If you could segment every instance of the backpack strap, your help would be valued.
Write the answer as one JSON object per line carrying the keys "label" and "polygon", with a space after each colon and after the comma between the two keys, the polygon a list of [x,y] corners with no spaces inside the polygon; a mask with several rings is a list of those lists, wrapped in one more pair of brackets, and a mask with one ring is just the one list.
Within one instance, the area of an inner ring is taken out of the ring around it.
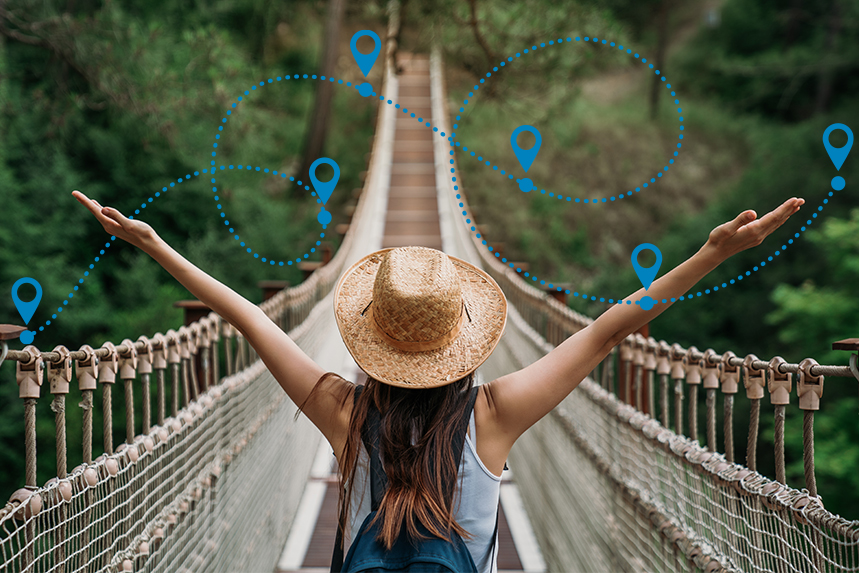
{"label": "backpack strap", "polygon": [[[331,562],[330,573],[339,573],[341,572],[344,560],[343,533],[344,514],[341,510],[339,517],[334,549]],[[357,404],[358,399],[363,389],[363,385],[355,385],[354,389],[353,404]]]}
{"label": "backpack strap", "polygon": [[371,511],[378,511],[387,486],[387,477],[382,466],[379,444],[381,421],[380,413],[371,401],[367,413],[367,418],[361,431],[363,444],[369,456],[370,464]]}

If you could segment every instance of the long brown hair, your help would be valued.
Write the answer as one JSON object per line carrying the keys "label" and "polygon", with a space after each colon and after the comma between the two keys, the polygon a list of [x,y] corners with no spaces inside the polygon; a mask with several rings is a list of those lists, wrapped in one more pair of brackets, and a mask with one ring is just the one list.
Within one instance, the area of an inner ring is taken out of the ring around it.
{"label": "long brown hair", "polygon": [[[348,519],[357,464],[362,442],[361,431],[372,402],[380,413],[379,448],[385,463],[388,485],[373,523],[381,521],[377,540],[389,551],[405,525],[410,539],[424,539],[418,528],[419,522],[434,536],[448,540],[452,531],[467,539],[471,537],[454,519],[453,491],[444,492],[444,484],[456,484],[460,460],[454,459],[453,438],[457,422],[464,415],[473,382],[473,374],[464,378],[440,387],[425,389],[411,389],[391,386],[369,378],[353,409],[339,471],[340,493],[338,503],[344,521]],[[334,391],[339,395],[342,407],[353,398],[354,385],[346,383]],[[308,397],[312,396],[320,386],[323,376]]]}

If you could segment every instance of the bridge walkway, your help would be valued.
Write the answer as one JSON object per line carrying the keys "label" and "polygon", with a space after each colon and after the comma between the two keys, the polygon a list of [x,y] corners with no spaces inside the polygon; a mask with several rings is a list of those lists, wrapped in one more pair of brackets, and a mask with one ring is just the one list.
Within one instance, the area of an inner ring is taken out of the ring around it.
{"label": "bridge walkway", "polygon": [[[382,248],[414,245],[443,250],[434,160],[433,133],[409,115],[398,113],[395,126],[390,184],[382,244]],[[323,441],[321,445],[276,573],[318,573],[328,571],[336,536],[338,489],[335,460],[329,445]],[[399,103],[420,118],[432,117],[429,57],[423,55],[403,53],[398,56]],[[499,571],[524,571],[508,521],[508,512],[519,523],[530,529],[509,472],[504,473],[502,485],[504,493],[499,520]],[[353,379],[360,383],[366,381],[366,375],[355,367]],[[504,501],[511,498],[506,507]]]}

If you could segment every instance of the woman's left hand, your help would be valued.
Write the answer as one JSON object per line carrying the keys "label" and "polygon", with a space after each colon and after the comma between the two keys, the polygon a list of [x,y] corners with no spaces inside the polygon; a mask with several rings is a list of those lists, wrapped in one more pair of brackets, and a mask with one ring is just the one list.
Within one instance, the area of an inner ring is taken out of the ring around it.
{"label": "woman's left hand", "polygon": [[759,219],[753,209],[745,211],[732,220],[717,227],[710,233],[709,238],[704,247],[713,250],[723,260],[739,252],[758,245],[767,237],[787,221],[790,216],[797,212],[804,203],[804,198],[791,198],[774,210]]}
{"label": "woman's left hand", "polygon": [[98,201],[89,198],[80,191],[76,190],[71,194],[93,214],[108,234],[115,236],[139,248],[146,250],[157,237],[151,226],[139,220],[129,219],[117,210],[110,207],[103,207]]}

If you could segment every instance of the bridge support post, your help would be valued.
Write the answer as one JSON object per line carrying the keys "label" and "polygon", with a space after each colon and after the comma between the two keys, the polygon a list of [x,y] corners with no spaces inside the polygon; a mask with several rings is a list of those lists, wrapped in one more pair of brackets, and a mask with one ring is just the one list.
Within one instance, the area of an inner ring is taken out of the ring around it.
{"label": "bridge support post", "polygon": [[166,413],[165,394],[165,371],[167,367],[167,340],[161,333],[157,333],[153,338],[152,342],[154,347],[153,356],[153,365],[156,376],[157,392],[157,404],[156,423],[163,427]]}
{"label": "bridge support post", "polygon": [[133,342],[128,339],[124,339],[121,345],[125,347],[126,351],[120,355],[121,359],[120,366],[120,377],[123,381],[124,385],[126,427],[126,444],[132,444],[135,436],[134,411],[133,383],[136,378],[136,373],[138,361],[137,352]]}
{"label": "bridge support post", "polygon": [[[65,399],[68,393],[72,374],[70,351],[64,346],[56,346],[52,352],[59,354],[60,360],[56,362],[48,362],[48,376],[51,393],[54,397],[51,407],[55,414],[56,449],[57,469],[57,480],[65,480],[67,472],[67,457]],[[50,502],[57,504],[57,528],[54,543],[54,557],[57,564],[59,573],[65,573],[65,552],[67,517],[65,502],[71,500],[71,484],[65,483],[55,490],[54,497]]]}
{"label": "bridge support post", "polygon": [[634,405],[639,411],[643,411],[643,378],[644,356],[644,348],[647,343],[645,338],[641,334],[636,334],[635,339],[632,362],[633,366],[633,375]]}
{"label": "bridge support post", "polygon": [[108,356],[102,359],[99,365],[98,376],[98,382],[102,385],[103,399],[103,437],[104,453],[107,455],[113,455],[112,422],[112,387],[115,382],[118,369],[118,357],[115,346],[110,342],[105,342],[102,347],[108,351]]}
{"label": "bridge support post", "polygon": [[219,351],[220,331],[219,318],[215,313],[211,313],[209,317],[209,334],[211,346],[211,385],[214,386],[220,383],[220,358]]}
{"label": "bridge support post", "polygon": [[657,373],[659,377],[660,395],[660,421],[663,427],[668,428],[670,423],[668,394],[669,392],[669,375],[671,371],[671,367],[669,359],[670,348],[664,340],[659,343],[657,354]]}
{"label": "bridge support post", "polygon": [[737,356],[732,352],[728,351],[723,354],[721,359],[722,369],[720,380],[722,393],[724,394],[724,428],[725,454],[726,460],[733,463],[734,459],[733,420],[733,409],[734,395],[738,392],[739,371],[738,367],[731,364],[731,360]]}
{"label": "bridge support post", "polygon": [[689,385],[689,397],[688,412],[689,438],[697,442],[698,438],[697,413],[698,395],[698,390],[702,380],[701,371],[700,353],[696,347],[692,346],[686,351],[685,366],[685,376],[687,385]]}
{"label": "bridge support post", "polygon": [[621,401],[627,404],[631,404],[631,380],[632,370],[631,365],[633,354],[631,337],[628,337],[620,344],[619,366],[617,394]]}
{"label": "bridge support post", "polygon": [[224,338],[225,352],[226,375],[229,376],[235,373],[233,358],[234,358],[232,346],[233,338],[233,329],[231,325],[225,321],[222,324],[222,334]]}
{"label": "bridge support post", "polygon": [[168,353],[167,361],[170,365],[171,371],[171,400],[172,404],[171,411],[171,416],[175,418],[178,414],[179,406],[179,389],[181,356],[179,348],[179,341],[177,333],[171,329],[166,334]]}
{"label": "bridge support post", "polygon": [[749,431],[748,436],[746,466],[753,471],[757,471],[756,462],[756,453],[760,412],[760,402],[764,395],[765,377],[765,370],[755,369],[754,364],[759,359],[753,354],[749,354],[744,358],[743,371],[743,379],[747,397],[750,401],[751,406]]}
{"label": "bridge support post", "polygon": [[142,415],[142,434],[147,436],[150,432],[151,424],[151,375],[153,368],[153,352],[152,345],[147,337],[141,335],[137,341],[143,345],[143,349],[138,352],[138,366],[141,380],[143,412]]}
{"label": "bridge support post", "polygon": [[32,510],[29,516],[27,510],[34,506],[28,501],[30,490],[37,488],[36,433],[36,405],[40,394],[40,390],[43,379],[43,364],[38,349],[34,346],[28,345],[22,350],[31,356],[27,362],[17,361],[16,366],[16,378],[19,388],[19,397],[24,400],[25,414],[25,479],[26,489],[19,491],[27,496],[21,502],[27,504],[22,516],[27,520],[25,531],[25,538],[27,547],[24,553],[23,566],[25,568],[32,564],[35,558],[33,543],[35,536],[35,523],[32,517]]}
{"label": "bridge support post", "polygon": [[646,413],[655,419],[655,402],[654,373],[657,365],[656,350],[658,345],[654,338],[648,337],[646,343],[644,362],[645,377],[644,386],[646,397],[645,402],[647,406]]}
{"label": "bridge support post", "polygon": [[706,393],[706,440],[708,451],[715,452],[717,448],[716,441],[716,391],[719,386],[719,377],[721,366],[720,358],[713,349],[707,349],[702,360],[703,374],[702,382]]}
{"label": "bridge support post", "polygon": [[683,410],[684,388],[683,383],[685,376],[685,367],[686,357],[678,343],[671,346],[670,359],[671,367],[670,376],[674,384],[674,405],[675,427],[675,433],[679,435],[683,435]]}

